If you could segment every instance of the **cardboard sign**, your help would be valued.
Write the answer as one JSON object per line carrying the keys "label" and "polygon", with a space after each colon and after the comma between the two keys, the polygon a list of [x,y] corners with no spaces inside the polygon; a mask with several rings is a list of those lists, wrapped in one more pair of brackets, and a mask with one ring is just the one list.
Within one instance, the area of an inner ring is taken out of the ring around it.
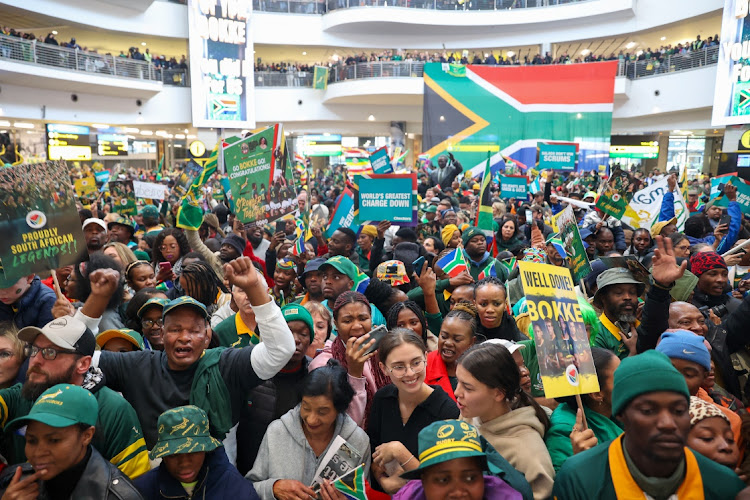
{"label": "cardboard sign", "polygon": [[629,174],[616,166],[611,176],[605,184],[601,192],[596,200],[595,206],[601,211],[614,217],[618,220],[622,218],[625,213],[628,204],[633,195],[632,191],[633,183]]}
{"label": "cardboard sign", "polygon": [[501,192],[500,197],[503,199],[508,199],[512,198],[519,199],[526,199],[528,191],[527,180],[526,176],[500,176],[500,180]]}
{"label": "cardboard sign", "polygon": [[353,225],[355,216],[354,215],[354,195],[350,189],[346,188],[339,198],[336,205],[328,227],[325,233],[326,238],[330,238],[336,230],[343,227],[348,228]]}
{"label": "cardboard sign", "polygon": [[740,206],[741,210],[743,214],[750,214],[750,186],[743,180],[736,176],[728,176],[730,177],[713,178],[711,190],[716,195],[711,198],[716,200],[714,205],[724,208],[728,206],[729,200],[724,196],[719,196],[719,185],[723,183],[724,185],[731,184],[737,188],[736,200]]}
{"label": "cardboard sign", "polygon": [[559,234],[570,263],[569,267],[572,272],[573,278],[577,282],[589,274],[592,270],[579,232],[575,215],[571,206],[569,204],[556,218],[556,222]]}
{"label": "cardboard sign", "polygon": [[587,333],[570,273],[567,268],[522,261],[518,263],[522,285],[527,299],[528,312],[531,322],[545,397],[554,398],[600,391],[592,356]]}
{"label": "cardboard sign", "polygon": [[0,257],[3,267],[0,277],[0,288],[10,287],[22,277],[74,264],[79,256],[87,251],[66,164],[56,161],[29,165],[19,165],[0,169],[0,196],[3,206],[0,228],[4,237],[0,239]]}
{"label": "cardboard sign", "polygon": [[137,198],[156,199],[163,200],[168,189],[164,184],[152,183],[136,181],[133,181],[133,186],[136,199]]}
{"label": "cardboard sign", "polygon": [[74,182],[74,189],[79,198],[95,198],[97,193],[96,181],[95,177],[86,177],[81,179],[76,179]]}
{"label": "cardboard sign", "polygon": [[371,221],[377,221],[388,220],[400,226],[414,226],[418,224],[417,207],[417,182],[416,173],[410,174],[368,175],[355,176],[354,183],[359,193],[355,198],[355,215],[361,225]]}
{"label": "cardboard sign", "polygon": [[374,173],[377,174],[387,174],[393,172],[393,168],[391,164],[388,156],[387,147],[383,146],[377,150],[372,154],[369,157],[370,164]]}
{"label": "cardboard sign", "polygon": [[112,197],[113,211],[122,215],[136,215],[137,211],[134,190],[134,181],[111,181],[109,184],[110,193]]}
{"label": "cardboard sign", "polygon": [[538,142],[539,156],[539,170],[550,169],[569,171],[574,171],[576,166],[577,154],[577,144],[553,144]]}
{"label": "cardboard sign", "polygon": [[265,225],[297,210],[298,204],[292,169],[289,160],[283,130],[279,124],[264,129],[224,148],[224,163],[228,177],[237,217],[246,225]]}

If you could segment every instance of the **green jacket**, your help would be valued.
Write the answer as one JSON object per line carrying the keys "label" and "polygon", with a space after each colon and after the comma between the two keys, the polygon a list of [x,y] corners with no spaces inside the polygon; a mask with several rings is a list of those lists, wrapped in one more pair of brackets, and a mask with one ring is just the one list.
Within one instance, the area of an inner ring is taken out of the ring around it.
{"label": "green jacket", "polygon": [[604,348],[610,350],[622,360],[629,356],[629,351],[622,340],[619,331],[609,320],[603,313],[599,318],[600,323],[598,331],[591,333],[595,335],[592,346]]}
{"label": "green jacket", "polygon": [[[545,440],[555,471],[559,471],[565,461],[573,456],[573,452],[570,435],[576,422],[576,412],[566,403],[561,403],[554,411],[551,417],[551,426],[545,436]],[[599,443],[610,441],[619,436],[624,431],[618,423],[584,406],[584,411],[588,427],[593,430]]]}
{"label": "green jacket", "polygon": [[[641,489],[632,487],[634,482],[627,467],[621,464],[625,461],[619,444],[622,438],[618,438],[614,441],[603,443],[591,449],[569,458],[562,467],[556,477],[552,495],[555,500],[615,500],[619,497],[615,492],[615,481],[625,488],[619,498],[646,498]],[[704,500],[722,500],[734,498],[745,486],[732,470],[708,459],[698,453],[685,448],[694,458],[693,467],[688,459],[685,478],[681,486],[689,489],[690,485],[696,486],[698,478],[702,482]],[[613,456],[621,463],[610,465],[610,447],[614,447]],[[611,473],[614,468],[615,474]]]}
{"label": "green jacket", "polygon": [[532,397],[544,397],[544,391],[542,382],[534,339],[517,342],[525,347],[520,350],[525,365],[529,371],[531,380],[531,393]]}
{"label": "green jacket", "polygon": [[218,348],[205,350],[199,362],[192,382],[190,394],[190,404],[206,409],[209,419],[212,436],[224,436],[232,428],[232,410],[229,391],[220,371],[219,363],[224,347]]}

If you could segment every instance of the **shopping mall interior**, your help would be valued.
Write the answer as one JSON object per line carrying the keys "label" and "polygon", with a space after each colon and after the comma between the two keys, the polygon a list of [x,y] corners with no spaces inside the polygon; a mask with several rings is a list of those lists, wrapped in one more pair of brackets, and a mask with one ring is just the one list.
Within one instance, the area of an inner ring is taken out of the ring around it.
{"label": "shopping mall interior", "polygon": [[[0,129],[6,162],[44,160],[57,148],[56,157],[154,167],[163,152],[171,162],[191,158],[191,144],[196,151],[210,150],[219,139],[280,122],[298,154],[334,163],[351,150],[372,151],[390,142],[394,133],[403,135],[406,166],[428,150],[425,144],[425,65],[430,63],[509,66],[588,65],[616,64],[609,156],[599,163],[617,163],[642,170],[687,168],[690,178],[742,165],[742,127],[712,120],[724,2],[720,0],[267,0],[218,2],[209,9],[200,2],[153,0],[79,0],[71,2],[4,0],[0,2]],[[217,73],[227,74],[224,101],[215,86]],[[237,49],[231,54],[214,48],[221,45]]]}

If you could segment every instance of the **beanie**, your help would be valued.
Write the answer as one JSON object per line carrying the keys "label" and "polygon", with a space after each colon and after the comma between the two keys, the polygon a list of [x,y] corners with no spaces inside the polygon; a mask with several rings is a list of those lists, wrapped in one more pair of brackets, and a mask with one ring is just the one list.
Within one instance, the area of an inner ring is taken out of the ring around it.
{"label": "beanie", "polygon": [[690,257],[690,270],[695,276],[699,277],[704,273],[711,270],[722,268],[726,270],[727,266],[722,256],[715,252],[699,252]]}
{"label": "beanie", "polygon": [[243,254],[246,246],[246,242],[243,238],[235,234],[231,234],[222,240],[222,245],[227,244],[231,246],[236,249],[239,255]]}
{"label": "beanie", "polygon": [[663,354],[654,350],[649,350],[641,354],[624,359],[615,371],[612,396],[612,416],[619,415],[633,399],[643,394],[661,391],[675,392],[684,396],[688,402],[690,396],[685,379],[672,365],[668,358]]}
{"label": "beanie", "polygon": [[472,238],[479,235],[485,236],[482,230],[476,227],[470,227],[465,231],[463,232],[462,236],[462,240],[464,248]]}
{"label": "beanie", "polygon": [[373,240],[377,238],[377,230],[376,226],[372,225],[364,225],[361,230],[361,233],[371,237]]}
{"label": "beanie", "polygon": [[680,359],[699,364],[710,372],[710,354],[704,343],[704,338],[686,330],[676,330],[664,332],[656,349],[671,359]]}
{"label": "beanie", "polygon": [[303,321],[309,329],[311,343],[314,338],[314,326],[313,319],[310,312],[304,307],[298,304],[289,304],[281,308],[282,315],[287,323],[291,321]]}

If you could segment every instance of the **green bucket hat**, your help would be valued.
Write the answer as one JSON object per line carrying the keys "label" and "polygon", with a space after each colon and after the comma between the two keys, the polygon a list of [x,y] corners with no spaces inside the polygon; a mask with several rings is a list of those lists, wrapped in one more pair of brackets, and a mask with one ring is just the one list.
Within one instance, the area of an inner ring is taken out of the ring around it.
{"label": "green bucket hat", "polygon": [[313,319],[309,311],[305,307],[298,304],[289,304],[281,308],[282,315],[287,323],[291,321],[303,321],[309,328],[311,343],[314,338],[314,324]]}
{"label": "green bucket hat", "polygon": [[635,279],[633,275],[628,269],[621,267],[615,267],[606,270],[599,275],[596,280],[597,286],[597,291],[594,296],[592,302],[594,306],[601,308],[601,299],[603,291],[605,288],[611,285],[622,284],[632,284],[636,285],[637,292],[639,296],[642,295],[645,289],[645,284]]}
{"label": "green bucket hat", "polygon": [[401,474],[403,479],[418,479],[422,473],[431,466],[454,459],[469,457],[481,457],[486,465],[486,456],[484,452],[478,430],[471,424],[457,420],[436,421],[418,433],[418,443],[420,467]]}
{"label": "green bucket hat", "polygon": [[170,302],[166,299],[154,297],[143,304],[137,313],[138,318],[141,319],[147,309],[153,306],[156,306],[162,309]]}
{"label": "green bucket hat", "polygon": [[205,411],[195,405],[187,405],[164,411],[157,420],[158,436],[157,441],[153,449],[148,453],[151,460],[171,455],[200,452],[210,452],[222,446],[221,442],[210,435],[209,426],[209,420]]}
{"label": "green bucket hat", "polygon": [[109,341],[114,338],[122,338],[135,346],[139,350],[144,350],[145,348],[142,335],[135,331],[130,329],[111,329],[99,333],[96,338],[97,345],[101,348]]}
{"label": "green bucket hat", "polygon": [[165,318],[167,314],[180,307],[189,307],[206,319],[210,318],[204,305],[190,296],[182,296],[167,303],[164,307],[162,313],[162,318]]}
{"label": "green bucket hat", "polygon": [[6,425],[6,431],[26,425],[31,421],[36,421],[57,428],[67,427],[80,423],[95,426],[98,416],[98,402],[91,392],[79,386],[67,384],[58,384],[45,391],[36,401],[27,415],[14,419]]}

